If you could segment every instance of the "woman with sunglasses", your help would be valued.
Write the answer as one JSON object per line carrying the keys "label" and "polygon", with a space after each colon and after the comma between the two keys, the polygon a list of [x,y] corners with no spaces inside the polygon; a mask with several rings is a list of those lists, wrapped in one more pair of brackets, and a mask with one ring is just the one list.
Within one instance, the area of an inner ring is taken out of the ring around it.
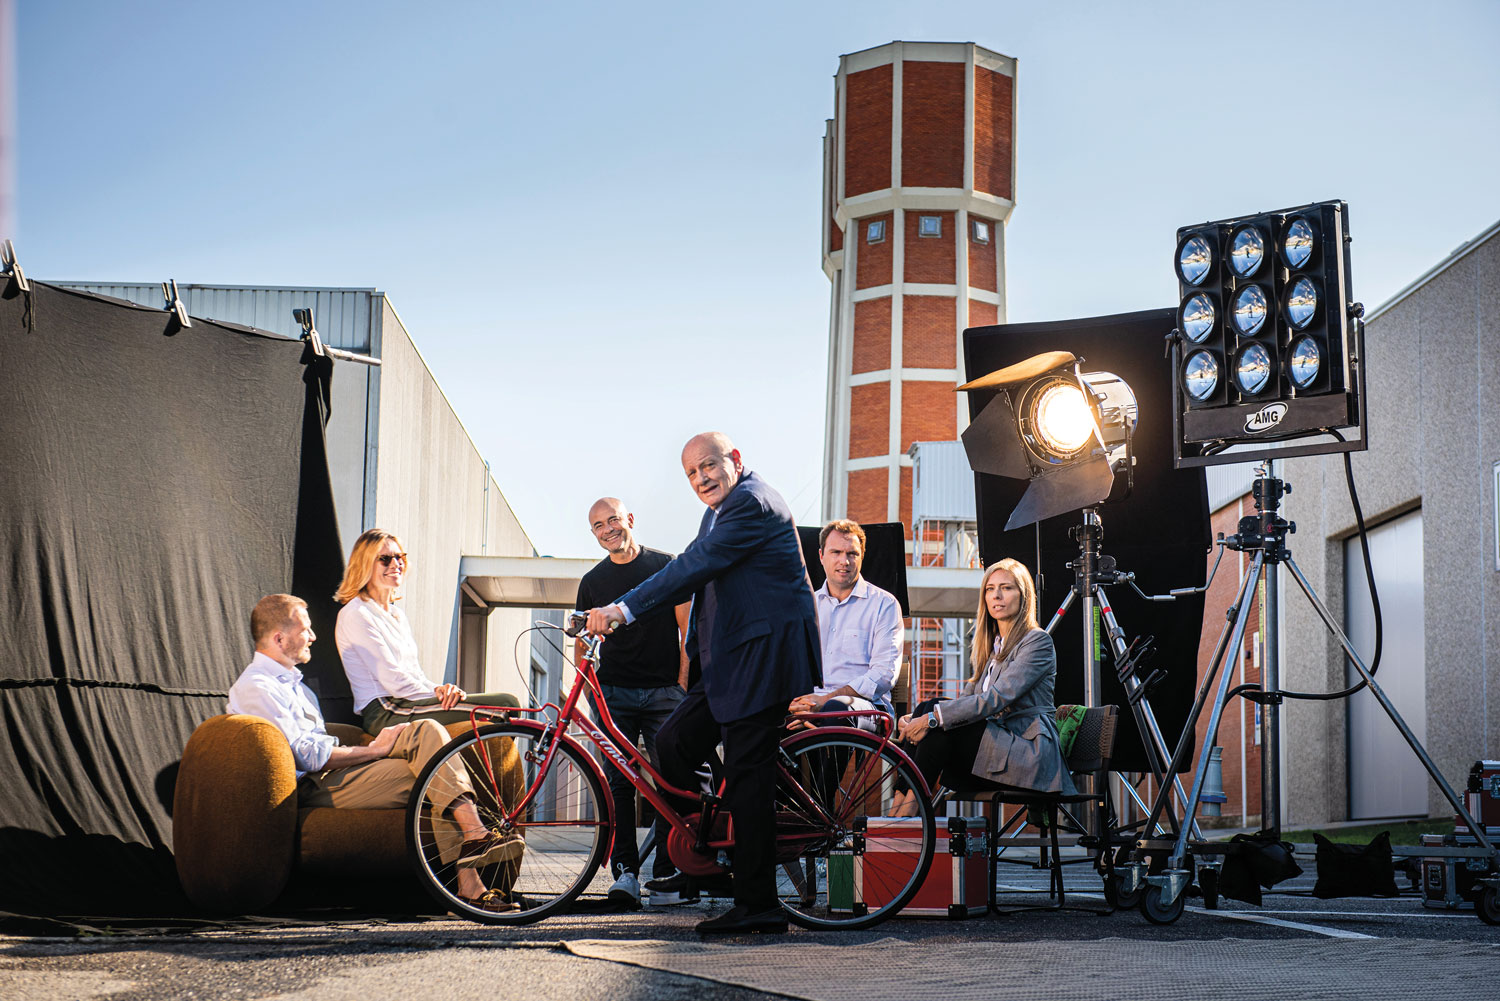
{"label": "woman with sunglasses", "polygon": [[[1000,786],[1047,792],[1072,793],[1074,789],[1060,747],[1053,706],[1056,657],[1052,639],[1039,625],[1036,612],[1036,591],[1031,575],[1024,565],[1008,557],[989,566],[982,577],[971,656],[973,673],[956,699],[926,701],[898,722],[903,743],[930,786],[936,791],[939,777],[948,788],[961,792]],[[893,816],[907,816],[916,813],[915,793],[909,789],[896,798]]]}
{"label": "woman with sunglasses", "polygon": [[395,534],[371,528],[357,539],[335,599],[344,605],[337,618],[334,639],[352,690],[355,707],[361,712],[364,730],[372,735],[389,726],[428,718],[442,724],[468,721],[470,707],[477,705],[513,708],[519,705],[515,697],[504,693],[468,694],[454,684],[433,685],[419,665],[417,645],[406,617],[395,602],[409,564],[406,552]]}

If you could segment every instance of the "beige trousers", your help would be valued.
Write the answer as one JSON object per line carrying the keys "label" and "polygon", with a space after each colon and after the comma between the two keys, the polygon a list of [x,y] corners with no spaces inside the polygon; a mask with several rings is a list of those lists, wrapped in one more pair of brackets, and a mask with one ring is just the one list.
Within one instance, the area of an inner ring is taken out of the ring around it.
{"label": "beige trousers", "polygon": [[[427,764],[451,739],[445,727],[430,718],[412,722],[400,735],[388,757],[382,759],[305,775],[299,788],[299,800],[304,807],[332,807],[344,809],[405,809],[417,779]],[[449,763],[431,784],[429,798],[432,808],[436,839],[440,855],[445,861],[458,850],[463,835],[448,815],[450,807],[459,796],[472,793],[472,786],[464,769],[456,763]]]}

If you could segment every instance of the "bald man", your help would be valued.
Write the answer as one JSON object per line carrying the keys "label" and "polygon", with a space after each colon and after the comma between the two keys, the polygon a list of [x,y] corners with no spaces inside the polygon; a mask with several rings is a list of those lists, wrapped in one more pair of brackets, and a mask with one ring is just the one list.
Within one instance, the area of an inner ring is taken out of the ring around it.
{"label": "bald man", "polygon": [[744,466],[740,453],[724,434],[709,431],[691,438],[682,451],[682,466],[694,493],[707,507],[697,537],[679,557],[615,603],[589,612],[588,628],[595,633],[692,598],[694,611],[686,651],[700,662],[702,677],[659,731],[657,744],[663,777],[680,788],[697,788],[695,770],[722,740],[724,750],[725,801],[737,832],[732,862],[734,905],[727,913],[698,924],[701,933],[784,932],[788,924],[776,895],[774,827],[775,760],[788,703],[821,683],[820,643],[813,594],[792,515],[781,495]]}
{"label": "bald man", "polygon": [[[675,607],[663,606],[638,617],[633,624],[617,629],[602,646],[598,674],[605,706],[624,737],[631,742],[642,741],[649,760],[658,765],[657,732],[684,697],[689,667],[681,642],[687,631],[689,605],[685,602]],[[640,545],[634,535],[635,517],[618,498],[606,497],[594,502],[589,511],[589,529],[608,555],[581,578],[574,608],[585,609],[612,603],[671,562],[672,555]],[[613,883],[607,897],[620,908],[637,909],[642,904],[639,880],[640,858],[636,835],[636,787],[607,759],[605,767],[614,806],[614,835],[611,856]],[[675,873],[666,848],[667,829],[656,822],[655,813],[647,802],[645,821],[655,828],[655,849],[652,873],[655,880],[666,880]],[[653,907],[690,901],[691,893],[663,890],[652,894]]]}

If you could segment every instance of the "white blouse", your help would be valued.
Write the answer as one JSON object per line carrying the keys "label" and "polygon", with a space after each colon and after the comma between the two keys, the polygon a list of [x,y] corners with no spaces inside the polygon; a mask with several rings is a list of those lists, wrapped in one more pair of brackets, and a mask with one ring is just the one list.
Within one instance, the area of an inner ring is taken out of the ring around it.
{"label": "white blouse", "polygon": [[996,659],[1003,645],[1003,637],[997,634],[992,649],[992,656],[986,670],[980,690],[981,693],[987,693],[999,672],[995,670],[996,664]]}
{"label": "white blouse", "polygon": [[351,687],[354,707],[357,713],[382,696],[409,699],[431,698],[435,695],[434,685],[425,675],[420,667],[416,642],[404,613],[393,603],[388,611],[378,603],[356,596],[344,606],[337,617],[335,642]]}

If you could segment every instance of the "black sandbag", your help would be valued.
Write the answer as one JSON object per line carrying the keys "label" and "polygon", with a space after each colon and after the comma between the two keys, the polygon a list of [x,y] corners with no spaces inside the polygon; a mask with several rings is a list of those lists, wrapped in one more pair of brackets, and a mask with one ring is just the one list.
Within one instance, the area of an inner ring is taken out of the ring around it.
{"label": "black sandbag", "polygon": [[1390,841],[1390,833],[1382,832],[1367,845],[1335,843],[1315,833],[1317,877],[1313,895],[1320,898],[1360,896],[1396,896],[1399,892],[1395,884],[1393,858]]}
{"label": "black sandbag", "polygon": [[1226,855],[1219,883],[1219,893],[1224,896],[1258,905],[1262,902],[1261,887],[1268,888],[1301,874],[1303,870],[1293,857],[1293,845],[1278,839],[1269,831],[1262,831],[1255,834],[1236,834],[1230,841],[1237,848]]}

